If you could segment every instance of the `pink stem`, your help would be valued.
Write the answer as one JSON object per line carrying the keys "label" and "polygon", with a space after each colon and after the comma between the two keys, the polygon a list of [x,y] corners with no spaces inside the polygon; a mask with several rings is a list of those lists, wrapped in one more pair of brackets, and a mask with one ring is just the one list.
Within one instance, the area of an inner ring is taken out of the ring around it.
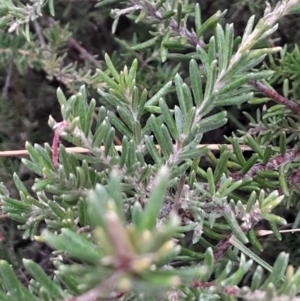
{"label": "pink stem", "polygon": [[61,122],[56,124],[55,129],[52,146],[52,160],[54,167],[58,167],[58,149],[59,139],[59,135],[62,129],[66,127],[68,124],[68,122],[64,121]]}

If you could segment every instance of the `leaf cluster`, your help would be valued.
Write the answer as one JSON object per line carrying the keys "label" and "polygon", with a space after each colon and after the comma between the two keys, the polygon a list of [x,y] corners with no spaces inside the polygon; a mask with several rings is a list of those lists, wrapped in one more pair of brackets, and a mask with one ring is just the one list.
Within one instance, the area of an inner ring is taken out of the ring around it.
{"label": "leaf cluster", "polygon": [[[2,211],[11,219],[17,222],[24,238],[46,243],[53,247],[54,278],[48,276],[39,265],[30,259],[23,259],[24,267],[32,278],[28,287],[20,283],[9,264],[3,259],[0,263],[0,300],[92,300],[118,297],[122,299],[173,300],[219,299],[230,300],[298,300],[300,271],[288,265],[288,254],[281,252],[272,267],[255,253],[263,251],[258,229],[259,222],[267,222],[277,238],[281,240],[280,227],[287,222],[275,209],[283,203],[291,205],[297,192],[298,148],[293,143],[298,137],[296,132],[297,116],[283,105],[257,110],[257,120],[248,115],[252,129],[227,138],[233,150],[220,145],[218,157],[205,146],[199,146],[204,134],[225,125],[227,121],[226,106],[238,106],[248,101],[259,102],[253,98],[252,81],[268,81],[275,71],[259,68],[266,57],[279,51],[279,47],[259,48],[258,42],[263,42],[277,30],[279,19],[289,13],[299,1],[279,1],[274,8],[267,6],[264,16],[255,24],[254,16],[249,19],[242,37],[235,37],[232,24],[220,25],[225,12],[218,12],[202,23],[200,5],[188,2],[132,0],[123,6],[112,10],[114,32],[121,16],[126,15],[137,23],[144,22],[152,27],[151,38],[135,45],[119,42],[132,52],[126,57],[139,56],[120,69],[116,57],[107,55],[94,73],[76,73],[76,81],[97,87],[97,97],[91,99],[85,86],[69,98],[58,88],[57,95],[63,120],[59,123],[50,115],[49,125],[54,131],[53,146],[25,143],[30,157],[21,162],[36,175],[35,182],[29,191],[16,173],[13,178],[19,193],[19,199],[13,198],[4,185],[0,186]],[[43,48],[27,50],[36,52],[37,64],[46,70],[49,76],[54,76],[73,87],[72,71],[77,70],[73,65],[57,69],[64,57],[58,55],[70,36],[67,26],[62,35],[58,24],[43,32],[48,44]],[[156,54],[151,59],[160,60],[161,64],[170,59],[181,59],[188,62],[188,75],[180,74],[180,64],[164,73],[166,81],[153,93],[140,83],[143,68],[141,55],[150,55],[149,48]],[[15,38],[31,40],[27,30],[29,12],[33,14],[33,21],[39,16],[40,5],[47,4],[41,1],[33,4],[24,16],[24,6],[19,6],[22,13],[11,26],[24,26],[24,35]],[[87,148],[88,153],[69,153],[63,144],[57,145],[59,137],[75,146]],[[246,158],[240,144],[247,144],[252,150],[252,157]],[[211,168],[205,168],[200,164],[204,157],[211,161]],[[99,1],[97,7],[115,4],[117,1]],[[9,3],[5,7],[12,15],[17,9]],[[194,28],[188,29],[187,18],[194,18]],[[170,90],[176,98],[176,104],[169,103]],[[116,136],[121,138],[121,151],[114,142]],[[54,14],[54,1],[48,1],[50,13]],[[8,49],[15,42],[8,37]],[[243,284],[244,277],[250,277],[248,283]],[[209,39],[205,39],[209,31],[213,31]],[[278,127],[289,129],[279,132]],[[16,54],[21,52],[16,44]]]}

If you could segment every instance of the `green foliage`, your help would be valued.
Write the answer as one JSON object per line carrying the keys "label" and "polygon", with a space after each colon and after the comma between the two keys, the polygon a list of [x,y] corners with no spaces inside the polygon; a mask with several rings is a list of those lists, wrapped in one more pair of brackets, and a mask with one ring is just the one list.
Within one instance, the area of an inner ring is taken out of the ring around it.
{"label": "green foliage", "polygon": [[[262,18],[256,24],[253,16],[249,19],[242,37],[235,37],[233,24],[220,25],[226,12],[219,11],[202,23],[200,5],[192,2],[132,0],[120,3],[116,1],[97,1],[98,10],[108,5],[115,20],[111,26],[114,33],[122,16],[148,27],[150,36],[144,40],[117,41],[125,51],[126,64],[120,68],[121,62],[116,54],[105,54],[103,63],[89,57],[98,69],[94,72],[78,68],[74,63],[63,67],[65,45],[71,35],[67,25],[62,26],[58,23],[42,31],[39,41],[31,34],[29,25],[45,13],[55,14],[54,1],[34,1],[26,6],[8,1],[1,1],[3,40],[9,50],[2,53],[1,62],[14,59],[20,73],[29,65],[44,70],[50,78],[58,78],[70,92],[78,88],[78,92],[69,97],[59,87],[57,95],[63,121],[58,122],[50,115],[49,126],[54,132],[53,146],[25,143],[30,157],[21,161],[36,177],[31,189],[27,188],[15,172],[13,179],[20,198],[13,198],[2,183],[0,187],[2,212],[17,223],[24,237],[52,246],[53,275],[49,275],[32,259],[23,259],[24,268],[32,278],[28,286],[22,284],[6,260],[0,262],[0,300],[91,300],[112,298],[140,300],[298,300],[300,289],[300,269],[295,271],[288,261],[289,255],[282,251],[272,265],[256,254],[264,250],[260,239],[259,224],[269,225],[277,239],[281,240],[280,227],[287,222],[276,208],[280,206],[297,206],[299,170],[298,131],[298,118],[290,99],[279,97],[269,85],[283,82],[284,97],[295,96],[295,89],[290,90],[290,81],[295,84],[297,49],[288,54],[279,47],[260,47],[277,29],[279,19],[297,10],[299,0],[280,1],[272,8],[268,5]],[[265,95],[274,95],[273,100],[282,103],[258,109],[256,119],[249,114],[250,129],[227,138],[232,148],[220,144],[218,157],[206,146],[199,146],[205,134],[227,124],[227,107],[266,102],[265,98],[254,98],[253,94],[257,85]],[[268,68],[262,65],[266,57],[273,58],[280,51],[282,71],[288,73],[290,78],[282,81],[276,71],[276,60],[270,59]],[[64,145],[57,146],[59,137],[72,145],[86,148],[88,153],[69,153]],[[157,76],[147,64],[153,61],[157,62],[157,73],[162,72],[165,76]],[[243,152],[241,144],[246,144],[253,152],[249,159]],[[207,168],[201,165],[202,158],[209,158],[212,167]],[[177,61],[188,62],[188,72],[182,70]],[[114,142],[115,137],[121,137],[121,151]],[[193,20],[193,28],[189,29],[186,20]],[[95,98],[90,97],[94,88],[98,91]],[[151,76],[148,89],[146,80],[149,72]],[[176,61],[172,68],[163,64]]]}

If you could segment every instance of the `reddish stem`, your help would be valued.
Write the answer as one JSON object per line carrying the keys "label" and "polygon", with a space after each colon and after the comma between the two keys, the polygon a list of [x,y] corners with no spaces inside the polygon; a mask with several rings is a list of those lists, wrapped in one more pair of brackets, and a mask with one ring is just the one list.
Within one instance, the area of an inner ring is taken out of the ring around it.
{"label": "reddish stem", "polygon": [[59,135],[62,129],[66,127],[68,124],[68,122],[64,121],[61,122],[56,124],[55,129],[52,146],[52,161],[54,166],[57,167],[58,167],[58,149],[59,139]]}
{"label": "reddish stem", "polygon": [[280,104],[282,104],[288,108],[293,112],[296,114],[300,114],[300,106],[289,99],[279,94],[275,91],[269,88],[258,81],[250,80],[247,82],[257,90],[262,93],[266,96],[270,98],[276,102]]}

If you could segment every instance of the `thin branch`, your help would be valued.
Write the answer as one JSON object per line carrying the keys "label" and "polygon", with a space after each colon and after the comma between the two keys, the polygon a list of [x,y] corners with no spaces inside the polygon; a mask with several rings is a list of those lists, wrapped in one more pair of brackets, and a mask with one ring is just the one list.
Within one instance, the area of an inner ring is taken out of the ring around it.
{"label": "thin branch", "polygon": [[266,86],[260,82],[252,80],[249,80],[248,83],[249,84],[255,88],[258,91],[262,93],[266,96],[270,98],[274,101],[280,104],[282,104],[288,108],[294,113],[298,115],[300,114],[300,106],[294,102],[289,99],[285,97],[284,97],[275,91]]}
{"label": "thin branch", "polygon": [[181,204],[181,197],[182,193],[185,183],[186,176],[182,176],[179,183],[177,192],[176,193],[174,200],[173,207],[174,212],[178,212],[179,208],[180,210]]}
{"label": "thin branch", "polygon": [[294,162],[294,160],[300,156],[300,154],[296,147],[291,149],[286,151],[287,152],[283,155],[279,154],[271,158],[270,159],[267,164],[261,163],[254,164],[249,170],[246,174],[243,175],[241,171],[235,172],[230,175],[233,179],[237,181],[243,179],[241,178],[250,177],[252,178],[257,175],[258,172],[263,171],[276,170],[282,165],[289,163]]}
{"label": "thin branch", "polygon": [[38,20],[34,20],[33,22],[34,26],[36,32],[42,48],[46,47],[46,42],[44,38],[42,30],[40,24],[36,21]]}
{"label": "thin branch", "polygon": [[2,97],[7,97],[8,93],[8,90],[10,86],[12,74],[13,66],[13,62],[12,58],[9,62],[8,70],[5,82],[5,84],[2,90]]}
{"label": "thin branch", "polygon": [[[68,44],[72,46],[79,51],[84,58],[90,61],[98,68],[100,68],[101,67],[100,62],[83,47],[73,38],[69,38],[68,43]],[[56,21],[53,18],[49,17],[48,18],[47,17],[48,21],[51,25],[54,25]]]}
{"label": "thin branch", "polygon": [[55,167],[58,167],[58,151],[59,139],[59,135],[61,130],[68,125],[68,123],[64,121],[56,124],[55,133],[53,138],[52,149],[52,161]]}
{"label": "thin branch", "polygon": [[[20,157],[29,156],[29,154],[27,150],[11,150],[7,151],[0,151],[0,158],[3,157]],[[219,151],[219,146],[224,145],[230,150],[232,150],[232,145],[226,144],[212,144],[208,145],[204,144],[200,144],[196,147],[199,148],[206,146],[211,150],[214,151]],[[89,153],[90,151],[91,150],[85,148],[79,147],[69,147],[65,150],[69,153]],[[252,151],[252,150],[249,146],[245,145],[240,145],[241,149],[244,151]],[[120,145],[115,145],[116,152],[117,151],[122,151],[122,146]],[[100,148],[102,152],[106,149],[103,146]],[[156,149],[160,150],[160,146],[156,145]]]}

